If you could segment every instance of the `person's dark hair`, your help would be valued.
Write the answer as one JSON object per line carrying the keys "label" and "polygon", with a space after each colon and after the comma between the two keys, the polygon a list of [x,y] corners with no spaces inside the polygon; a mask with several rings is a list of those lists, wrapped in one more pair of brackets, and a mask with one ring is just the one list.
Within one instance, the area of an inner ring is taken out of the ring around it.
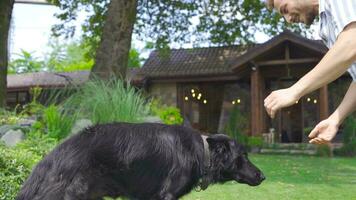
{"label": "person's dark hair", "polygon": [[269,10],[273,10],[274,8],[274,0],[266,0],[265,3],[267,7]]}

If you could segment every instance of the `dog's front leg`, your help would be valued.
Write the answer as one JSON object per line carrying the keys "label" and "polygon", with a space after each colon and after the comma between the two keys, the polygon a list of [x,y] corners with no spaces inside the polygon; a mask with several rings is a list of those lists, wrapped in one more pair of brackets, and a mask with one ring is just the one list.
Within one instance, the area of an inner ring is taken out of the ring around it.
{"label": "dog's front leg", "polygon": [[164,193],[160,195],[159,196],[158,198],[154,198],[154,200],[178,200],[173,194],[169,193]]}

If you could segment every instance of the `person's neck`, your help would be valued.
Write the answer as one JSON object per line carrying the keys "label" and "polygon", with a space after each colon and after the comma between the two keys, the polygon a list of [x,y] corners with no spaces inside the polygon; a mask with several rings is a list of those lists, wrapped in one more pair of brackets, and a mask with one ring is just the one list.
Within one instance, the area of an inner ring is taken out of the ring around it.
{"label": "person's neck", "polygon": [[310,2],[312,6],[314,14],[317,15],[319,14],[319,0],[310,0]]}

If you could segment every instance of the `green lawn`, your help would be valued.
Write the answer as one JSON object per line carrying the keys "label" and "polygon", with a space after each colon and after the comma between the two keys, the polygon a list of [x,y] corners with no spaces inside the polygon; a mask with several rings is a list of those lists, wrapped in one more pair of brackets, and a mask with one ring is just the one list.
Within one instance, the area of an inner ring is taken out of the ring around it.
{"label": "green lawn", "polygon": [[252,187],[234,182],[230,182],[223,185],[216,185],[210,186],[207,190],[200,192],[193,192],[182,199],[185,200],[254,200],[300,200],[356,200],[356,158],[326,158],[299,156],[256,155],[251,155],[250,158],[264,173],[267,178],[260,186]]}

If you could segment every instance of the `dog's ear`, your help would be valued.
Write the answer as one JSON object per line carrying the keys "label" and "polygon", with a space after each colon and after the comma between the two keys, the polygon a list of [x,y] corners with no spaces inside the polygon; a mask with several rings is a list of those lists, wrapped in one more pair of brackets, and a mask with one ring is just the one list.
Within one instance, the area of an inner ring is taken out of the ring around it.
{"label": "dog's ear", "polygon": [[214,151],[218,153],[223,153],[229,150],[230,150],[229,138],[225,135],[221,134],[215,134],[210,136],[206,139],[209,145],[209,149]]}

